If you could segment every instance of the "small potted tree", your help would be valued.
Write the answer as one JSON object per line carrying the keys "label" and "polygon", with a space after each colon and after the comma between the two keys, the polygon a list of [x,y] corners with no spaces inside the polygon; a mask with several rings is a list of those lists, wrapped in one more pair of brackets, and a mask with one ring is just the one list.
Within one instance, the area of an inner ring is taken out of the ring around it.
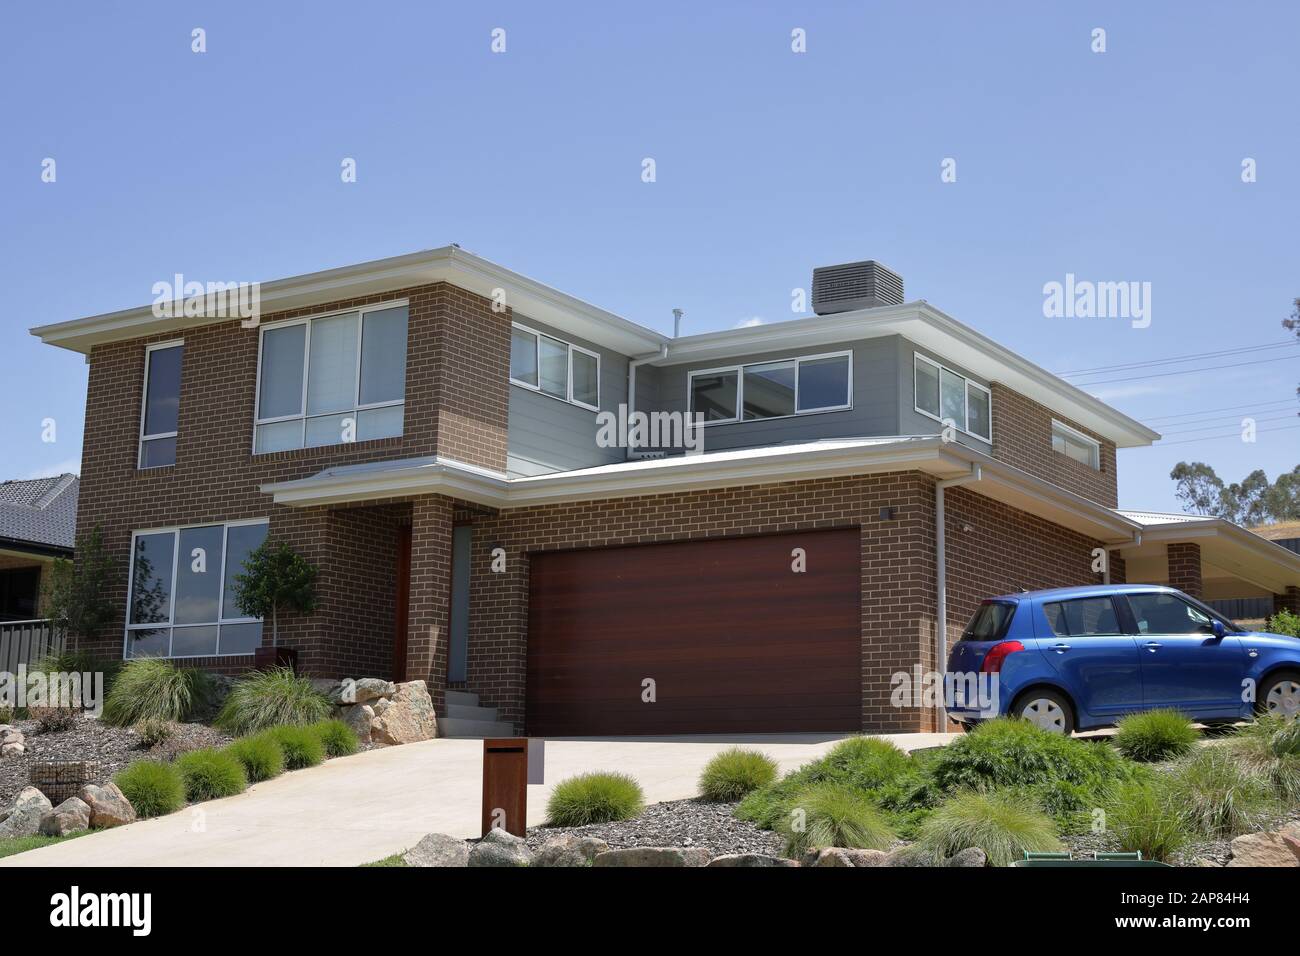
{"label": "small potted tree", "polygon": [[273,545],[268,539],[248,555],[244,562],[244,570],[235,576],[235,603],[245,614],[270,620],[272,627],[272,646],[259,646],[254,653],[254,665],[260,669],[282,666],[296,668],[296,649],[280,647],[278,641],[278,614],[281,609],[299,614],[311,614],[316,608],[315,581],[318,569],[282,541]]}

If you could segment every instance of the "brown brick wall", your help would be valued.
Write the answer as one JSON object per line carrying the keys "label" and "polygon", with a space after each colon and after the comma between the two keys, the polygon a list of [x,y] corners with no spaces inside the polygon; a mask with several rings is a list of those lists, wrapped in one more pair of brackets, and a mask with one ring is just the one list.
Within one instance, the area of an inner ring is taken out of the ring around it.
{"label": "brown brick wall", "polygon": [[[1108,507],[1118,507],[1115,444],[1075,422],[1055,414],[1044,406],[998,383],[992,383],[992,455],[996,458],[1033,475]],[[1051,423],[1053,418],[1100,442],[1100,470],[1095,470],[1053,450],[1051,440]]]}
{"label": "brown brick wall", "polygon": [[[274,506],[258,487],[264,483],[306,477],[330,466],[438,454],[488,468],[505,469],[510,315],[493,313],[489,301],[442,283],[263,316],[265,322],[405,298],[409,300],[405,421],[403,437],[254,456],[251,452],[259,333],[234,321],[94,348],[90,357],[78,524],[83,531],[102,526],[105,546],[118,563],[120,575],[110,597],[124,609],[132,530],[269,516],[271,538],[286,541],[322,568],[322,588],[349,589],[356,580],[376,589],[375,598],[391,592],[390,547],[371,552],[396,516],[345,516],[324,508],[293,509]],[[183,337],[185,342],[175,466],[139,471],[136,462],[146,344]],[[307,620],[281,620],[281,643],[298,648],[308,669],[339,665],[389,667],[378,650],[343,654],[361,626],[368,635],[392,631],[392,617],[358,616],[343,594],[325,593],[318,612]],[[123,639],[121,622],[88,642],[97,652],[119,656]],[[195,662],[221,670],[243,669],[250,657]]]}
{"label": "brown brick wall", "polygon": [[1199,599],[1202,595],[1202,579],[1201,556],[1199,544],[1171,542],[1166,547],[1169,586],[1178,589],[1191,596]]}
{"label": "brown brick wall", "polygon": [[[862,568],[863,730],[916,731],[933,726],[933,713],[918,710],[900,711],[889,705],[890,677],[920,662],[925,670],[934,670],[934,482],[921,473],[900,473],[513,509],[475,521],[471,596],[468,683],[485,705],[498,707],[502,719],[523,724],[525,698],[529,555],[545,551],[856,526],[862,528]],[[959,632],[981,598],[1026,588],[1092,583],[1098,579],[1090,570],[1093,541],[965,490],[948,490],[950,637]],[[491,550],[498,546],[507,552],[507,570],[499,575],[488,571]],[[894,520],[880,520],[881,507],[896,508]]]}

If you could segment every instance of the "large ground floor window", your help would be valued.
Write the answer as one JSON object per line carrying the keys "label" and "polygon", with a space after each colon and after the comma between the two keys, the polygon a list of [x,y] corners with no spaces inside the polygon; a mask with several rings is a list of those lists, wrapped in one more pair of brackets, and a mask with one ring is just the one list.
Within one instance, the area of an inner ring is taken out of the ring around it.
{"label": "large ground floor window", "polygon": [[133,533],[128,608],[124,657],[205,657],[250,654],[261,644],[262,620],[244,615],[235,604],[235,576],[242,572],[245,558],[266,539],[268,525],[265,519],[138,531]]}

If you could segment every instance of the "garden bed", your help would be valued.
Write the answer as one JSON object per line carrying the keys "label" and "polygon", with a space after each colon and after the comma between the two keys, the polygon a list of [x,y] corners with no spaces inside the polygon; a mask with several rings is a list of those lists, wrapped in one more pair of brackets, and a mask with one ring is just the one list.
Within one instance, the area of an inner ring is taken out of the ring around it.
{"label": "garden bed", "polygon": [[539,826],[528,829],[527,842],[530,849],[537,850],[549,839],[567,834],[604,840],[611,848],[656,847],[705,848],[715,855],[744,853],[779,854],[782,841],[778,835],[734,817],[735,803],[710,803],[697,798],[652,804],[637,816],[629,820],[572,827]]}

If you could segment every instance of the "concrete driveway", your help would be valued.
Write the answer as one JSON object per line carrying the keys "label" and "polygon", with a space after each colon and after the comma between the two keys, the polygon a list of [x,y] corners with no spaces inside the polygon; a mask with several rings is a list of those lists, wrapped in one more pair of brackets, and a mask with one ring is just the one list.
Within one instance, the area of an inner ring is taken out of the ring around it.
{"label": "concrete driveway", "polygon": [[[378,749],[298,771],[255,785],[242,795],[200,804],[166,817],[144,821],[1,859],[0,867],[45,866],[354,866],[406,850],[431,831],[466,837],[480,836],[482,740],[438,739],[415,744]],[[752,736],[548,740],[546,746],[546,785],[529,786],[529,826],[542,823],[552,784],[577,773],[610,769],[630,774],[641,783],[648,803],[695,797],[698,774],[714,753],[738,744],[762,749],[788,771],[827,751],[840,735],[756,735]],[[947,743],[952,734],[881,735],[908,751]]]}

